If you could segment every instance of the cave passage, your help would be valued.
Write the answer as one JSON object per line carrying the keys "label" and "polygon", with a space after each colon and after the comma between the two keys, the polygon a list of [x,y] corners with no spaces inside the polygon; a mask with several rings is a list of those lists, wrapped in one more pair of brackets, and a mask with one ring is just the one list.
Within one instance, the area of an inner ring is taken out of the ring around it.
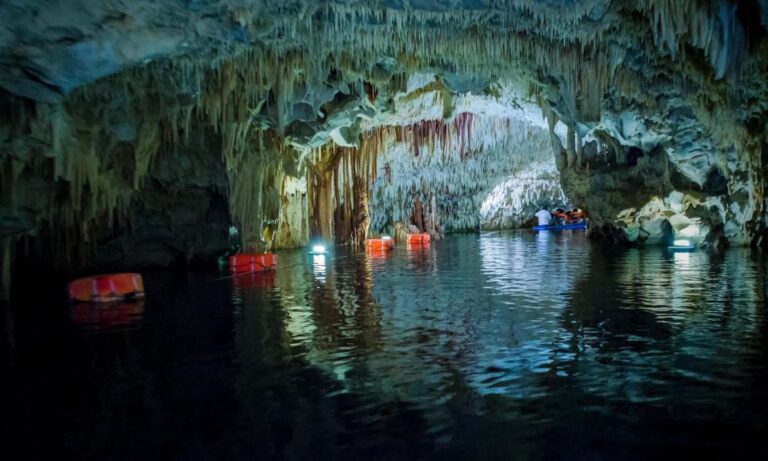
{"label": "cave passage", "polygon": [[765,250],[768,246],[768,0],[0,0],[0,387],[0,407],[12,459],[637,459],[703,456],[754,458],[763,454],[768,424],[768,351]]}

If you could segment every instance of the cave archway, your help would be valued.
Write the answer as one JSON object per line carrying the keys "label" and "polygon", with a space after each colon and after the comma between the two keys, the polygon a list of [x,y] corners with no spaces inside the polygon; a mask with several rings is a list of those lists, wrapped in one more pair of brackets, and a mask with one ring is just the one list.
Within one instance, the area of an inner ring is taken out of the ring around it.
{"label": "cave archway", "polygon": [[570,209],[571,205],[562,188],[559,175],[553,160],[532,163],[517,173],[502,180],[487,194],[480,208],[480,220],[481,228],[485,230],[495,230],[525,227],[533,225],[535,212],[541,208],[552,210],[559,208]]}

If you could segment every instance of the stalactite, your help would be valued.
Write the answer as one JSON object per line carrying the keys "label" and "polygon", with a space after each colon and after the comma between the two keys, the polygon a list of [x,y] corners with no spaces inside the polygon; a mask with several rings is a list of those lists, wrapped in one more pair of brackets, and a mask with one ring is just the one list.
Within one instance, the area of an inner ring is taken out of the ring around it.
{"label": "stalactite", "polygon": [[[363,139],[382,139],[386,148],[378,150],[379,180],[371,184],[371,226],[374,231],[382,231],[397,221],[409,222],[415,199],[430,203],[429,214],[444,216],[447,230],[463,230],[477,228],[479,218],[476,211],[482,196],[488,191],[497,175],[512,175],[516,166],[532,161],[532,155],[550,155],[549,138],[544,130],[502,117],[483,117],[458,114],[453,120],[445,121],[420,122],[411,126],[379,127],[374,131],[363,133]],[[414,156],[413,143],[418,140],[422,145],[419,156]],[[433,196],[436,205],[431,206]]]}
{"label": "stalactite", "polygon": [[328,241],[332,241],[334,237],[333,219],[334,215],[333,204],[335,200],[333,194],[333,172],[337,166],[338,156],[331,147],[324,147],[314,150],[312,162],[307,169],[307,194],[310,207],[310,231],[313,237],[319,236]]}
{"label": "stalactite", "polygon": [[686,42],[691,45],[702,50],[712,66],[716,79],[722,78],[737,65],[745,51],[746,43],[744,32],[736,18],[737,5],[733,4],[700,2],[696,0],[643,0],[637,3],[636,8],[649,14],[654,41],[659,49],[669,52],[673,59],[681,52],[681,44]]}

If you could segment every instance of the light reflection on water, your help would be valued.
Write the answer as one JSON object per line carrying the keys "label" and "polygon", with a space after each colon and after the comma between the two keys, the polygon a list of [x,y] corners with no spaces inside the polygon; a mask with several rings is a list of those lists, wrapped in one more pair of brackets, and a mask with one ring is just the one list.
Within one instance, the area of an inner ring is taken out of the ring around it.
{"label": "light reflection on water", "polygon": [[[119,408],[136,407],[140,422],[193,420],[200,429],[167,429],[171,440],[201,439],[187,457],[222,457],[337,458],[349,456],[372,458],[644,458],[651,454],[748,454],[758,449],[760,438],[766,435],[766,262],[738,248],[720,256],[697,253],[668,253],[660,249],[609,251],[587,245],[583,233],[557,233],[497,233],[455,237],[423,247],[398,247],[391,254],[369,255],[340,251],[319,261],[303,252],[284,253],[277,274],[257,274],[218,283],[201,277],[169,283],[161,276],[149,282],[145,313],[139,328],[94,338],[72,330],[57,336],[72,353],[60,359],[80,373],[68,376],[65,387],[44,398],[66,416],[78,415],[85,427],[99,427],[114,438],[121,431],[114,418]],[[124,445],[105,445],[96,455],[120,448],[133,455],[180,454],[160,437],[150,436],[143,444],[123,435]],[[95,409],[83,409],[84,403],[62,404],[82,384],[103,397]],[[42,373],[18,373],[17,385],[33,389],[44,385],[36,379],[54,365],[44,360],[29,367]],[[92,363],[107,363],[94,382]],[[54,426],[55,430],[72,439],[71,428]],[[38,404],[19,408],[31,416]],[[73,441],[73,452],[81,453],[84,447]]]}

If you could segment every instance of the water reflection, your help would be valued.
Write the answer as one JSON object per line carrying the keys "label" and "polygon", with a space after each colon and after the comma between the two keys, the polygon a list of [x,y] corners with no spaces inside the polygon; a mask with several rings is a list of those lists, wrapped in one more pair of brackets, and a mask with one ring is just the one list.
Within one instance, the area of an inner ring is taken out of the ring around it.
{"label": "water reflection", "polygon": [[[423,415],[440,447],[450,451],[458,442],[497,456],[502,453],[479,445],[484,442],[499,449],[498,440],[481,437],[469,442],[463,433],[467,414],[489,434],[500,434],[494,425],[503,420],[519,431],[516,437],[543,452],[549,450],[537,436],[541,431],[574,432],[569,419],[577,411],[602,416],[608,426],[628,427],[633,420],[611,414],[613,405],[636,405],[644,411],[679,411],[683,422],[704,416],[692,409],[699,405],[750,417],[753,424],[766,409],[765,396],[745,380],[745,371],[755,366],[734,356],[740,350],[752,348],[761,338],[744,336],[744,327],[753,332],[765,325],[764,294],[753,285],[765,283],[764,266],[743,264],[747,255],[735,252],[726,259],[712,262],[706,252],[691,253],[685,257],[654,250],[632,250],[611,254],[586,246],[582,233],[544,233],[531,236],[496,234],[462,238],[457,244],[395,252],[388,261],[366,257],[340,268],[331,290],[312,300],[316,331],[303,344],[316,352],[307,356],[311,363],[338,379],[349,390],[376,395],[379,400],[407,401]],[[722,327],[714,312],[728,307],[725,292],[742,302],[740,337],[713,337],[713,331]],[[742,405],[735,411],[733,399],[722,399],[722,393],[736,390],[759,398],[758,410]],[[354,313],[367,308],[377,322],[358,321]],[[680,388],[692,393],[680,402]],[[735,294],[734,280],[745,279]],[[729,273],[725,266],[742,268]],[[714,397],[711,386],[721,389]],[[579,435],[594,437],[591,431]]]}
{"label": "water reflection", "polygon": [[274,288],[276,281],[276,275],[274,271],[266,271],[262,272],[255,272],[251,273],[235,274],[230,278],[233,290],[253,290]]}
{"label": "water reflection", "polygon": [[143,317],[145,304],[145,300],[137,300],[135,301],[100,303],[81,303],[73,304],[70,308],[70,318],[72,323],[86,330],[93,331],[107,331],[117,329],[122,329],[136,327],[141,321]]}
{"label": "water reflection", "polygon": [[[341,249],[321,264],[302,252],[282,254],[278,272],[218,283],[199,278],[165,279],[147,276],[148,305],[142,321],[113,335],[84,335],[78,319],[91,319],[89,311],[57,323],[28,313],[16,320],[11,385],[18,402],[12,406],[18,443],[31,447],[44,435],[80,458],[128,457],[215,458],[350,458],[632,459],[651,456],[756,454],[768,432],[766,285],[766,264],[747,251],[733,250],[720,257],[696,251],[684,259],[660,250],[607,251],[585,244],[582,233],[503,233],[454,237],[417,250],[399,247],[382,259]],[[95,440],[84,434],[105,434]]]}
{"label": "water reflection", "polygon": [[324,282],[326,277],[326,254],[317,254],[312,256],[312,261],[313,271],[314,275],[319,282]]}

